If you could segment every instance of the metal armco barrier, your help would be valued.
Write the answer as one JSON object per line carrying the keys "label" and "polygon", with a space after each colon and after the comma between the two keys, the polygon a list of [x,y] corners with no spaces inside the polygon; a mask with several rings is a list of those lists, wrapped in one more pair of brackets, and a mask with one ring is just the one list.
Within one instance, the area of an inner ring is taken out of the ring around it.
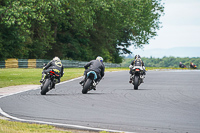
{"label": "metal armco barrier", "polygon": [[[10,58],[12,59],[8,59],[4,61],[0,61],[0,68],[41,68],[45,65],[43,64],[47,64],[50,60],[42,59],[20,59]],[[83,68],[84,66],[87,62],[85,61],[66,60],[61,60],[62,64],[63,64],[64,68]],[[112,63],[108,63],[104,62],[105,67],[110,68],[108,67],[112,68],[117,67],[121,67],[121,65],[120,64]]]}
{"label": "metal armco barrier", "polygon": [[5,68],[5,61],[0,61],[0,68]]}
{"label": "metal armco barrier", "polygon": [[28,68],[28,59],[18,59],[18,68]]}

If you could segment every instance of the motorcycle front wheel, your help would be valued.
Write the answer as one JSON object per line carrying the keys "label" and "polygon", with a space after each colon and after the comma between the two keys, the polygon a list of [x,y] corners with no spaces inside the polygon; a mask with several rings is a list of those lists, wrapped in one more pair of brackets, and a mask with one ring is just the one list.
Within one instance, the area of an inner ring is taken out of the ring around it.
{"label": "motorcycle front wheel", "polygon": [[48,91],[48,86],[50,85],[51,81],[50,79],[46,79],[46,80],[41,90],[41,95],[46,95],[46,94]]}
{"label": "motorcycle front wheel", "polygon": [[139,82],[139,76],[135,76],[134,79],[134,90],[138,90]]}
{"label": "motorcycle front wheel", "polygon": [[83,87],[82,92],[84,94],[86,94],[90,88],[90,86],[92,82],[93,81],[89,78],[88,78]]}

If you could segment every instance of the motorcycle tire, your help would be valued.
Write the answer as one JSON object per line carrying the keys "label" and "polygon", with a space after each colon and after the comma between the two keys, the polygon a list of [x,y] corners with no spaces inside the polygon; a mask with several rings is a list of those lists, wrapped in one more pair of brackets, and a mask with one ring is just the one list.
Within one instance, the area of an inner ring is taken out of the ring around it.
{"label": "motorcycle tire", "polygon": [[134,90],[138,90],[139,82],[139,76],[135,76],[134,79]]}
{"label": "motorcycle tire", "polygon": [[83,94],[87,94],[87,93],[90,88],[90,86],[92,82],[92,80],[88,78],[83,87],[82,92]]}
{"label": "motorcycle tire", "polygon": [[48,93],[48,88],[51,82],[51,80],[50,79],[46,79],[46,80],[43,86],[41,91],[41,95],[46,95],[47,91]]}

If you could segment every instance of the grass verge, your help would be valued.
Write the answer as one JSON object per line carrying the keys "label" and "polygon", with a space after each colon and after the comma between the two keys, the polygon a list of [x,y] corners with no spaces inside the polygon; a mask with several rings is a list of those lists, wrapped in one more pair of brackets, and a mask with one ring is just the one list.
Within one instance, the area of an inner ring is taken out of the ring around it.
{"label": "grass verge", "polygon": [[20,133],[42,133],[46,132],[51,133],[70,133],[72,132],[64,131],[56,130],[56,128],[52,126],[48,125],[32,124],[26,123],[16,122],[4,120],[0,120],[0,132],[5,133],[17,133],[15,132]]}
{"label": "grass verge", "polygon": [[[25,68],[27,69],[21,68],[11,68],[7,69],[0,69],[0,88],[10,86],[18,85],[33,84],[37,85],[41,84],[39,82],[41,78],[42,73],[42,69],[36,68]],[[83,75],[84,68],[67,68],[65,69],[64,70],[65,74],[64,75],[61,79],[61,82],[67,80],[72,79],[76,77]]]}
{"label": "grass verge", "polygon": [[[0,119],[0,133],[79,133],[83,132],[92,133],[97,133],[95,132],[86,131],[70,130],[66,130],[59,128],[54,127],[54,126],[43,124],[34,124],[18,122],[13,121],[3,120]],[[101,133],[109,133],[105,131],[100,131],[102,132],[98,132]]]}
{"label": "grass verge", "polygon": [[147,70],[190,70],[187,68],[182,68],[168,67],[146,67]]}
{"label": "grass verge", "polygon": [[[38,85],[40,84],[39,81],[41,78],[42,69],[40,68],[9,68],[7,69],[0,69],[0,88],[5,87],[17,85],[21,85],[32,84]],[[64,81],[78,77],[83,75],[84,69],[85,68],[65,68],[64,71],[65,73],[63,77],[61,78],[61,82]],[[182,69],[180,68],[159,67],[148,67],[145,69],[149,70],[160,69]],[[129,68],[106,68],[105,70],[106,72],[111,71],[129,70]],[[187,69],[186,67],[185,69]]]}

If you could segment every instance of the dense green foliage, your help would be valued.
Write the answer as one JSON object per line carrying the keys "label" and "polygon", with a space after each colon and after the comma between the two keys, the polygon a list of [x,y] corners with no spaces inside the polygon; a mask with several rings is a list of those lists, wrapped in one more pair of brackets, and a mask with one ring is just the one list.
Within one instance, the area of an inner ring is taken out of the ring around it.
{"label": "dense green foliage", "polygon": [[7,58],[17,58],[30,59],[35,58],[50,59],[55,56],[58,56],[62,59],[84,60],[85,61],[93,59],[100,54],[106,62],[120,63],[122,60],[121,54],[126,53],[131,53],[127,48],[132,45],[136,47],[140,47],[144,44],[148,44],[149,40],[155,36],[156,36],[156,32],[160,27],[160,23],[159,19],[163,12],[164,7],[160,0],[0,0],[0,60],[3,60]]}
{"label": "dense green foliage", "polygon": [[[200,66],[200,60],[199,56],[198,58],[191,58],[187,57],[183,58],[177,57],[178,58],[173,57],[169,57],[157,58],[148,58],[144,57],[146,58],[141,58],[143,61],[146,67],[179,67],[179,63],[182,62],[188,69],[190,65],[190,62],[193,62],[196,66],[197,64],[197,68],[199,68]],[[134,59],[126,58],[122,63],[122,67],[127,67],[132,63],[130,62]]]}

